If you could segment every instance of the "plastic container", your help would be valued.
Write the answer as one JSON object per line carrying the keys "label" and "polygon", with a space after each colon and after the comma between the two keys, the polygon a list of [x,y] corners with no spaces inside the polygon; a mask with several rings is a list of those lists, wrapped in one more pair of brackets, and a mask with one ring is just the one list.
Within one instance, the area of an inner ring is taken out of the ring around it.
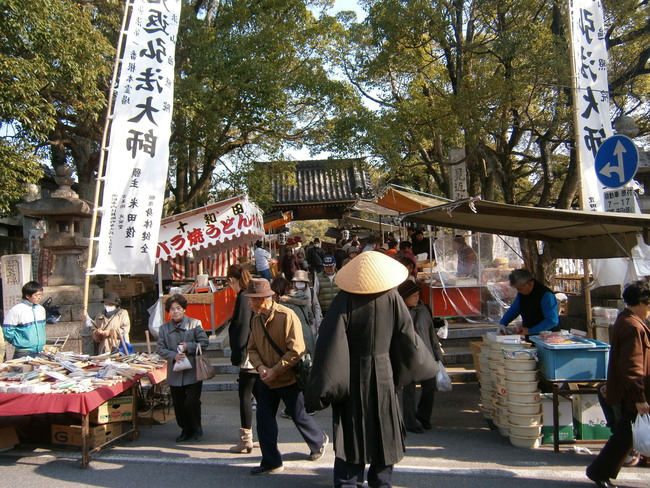
{"label": "plastic container", "polygon": [[510,413],[509,412],[508,417],[510,423],[516,425],[524,426],[541,425],[542,413],[534,414],[526,414],[522,415]]}
{"label": "plastic container", "polygon": [[541,403],[538,402],[534,403],[522,403],[508,402],[507,406],[507,410],[509,413],[521,415],[535,415],[541,413]]}
{"label": "plastic container", "polygon": [[544,342],[537,336],[531,336],[530,340],[537,344],[538,364],[540,373],[550,381],[582,381],[605,380],[607,376],[607,368],[610,345],[592,339],[572,338],[574,344],[549,344]]}
{"label": "plastic container", "polygon": [[530,449],[539,447],[541,442],[541,437],[537,436],[530,437],[516,436],[511,434],[509,437],[511,444],[516,447],[522,448],[526,448]]}
{"label": "plastic container", "polygon": [[506,359],[504,369],[512,370],[525,371],[532,371],[538,369],[537,362],[533,359]]}
{"label": "plastic container", "polygon": [[535,403],[539,404],[541,400],[541,393],[539,390],[531,393],[526,393],[508,392],[507,396],[508,402],[516,403],[529,404]]}
{"label": "plastic container", "polygon": [[535,381],[522,382],[518,381],[506,381],[506,390],[509,392],[524,393],[533,392],[537,391],[538,383],[535,379]]}
{"label": "plastic container", "polygon": [[537,381],[537,370],[525,371],[521,371],[515,370],[505,369],[505,381],[513,381],[528,382]]}
{"label": "plastic container", "polygon": [[541,430],[542,426],[540,424],[532,425],[528,425],[524,426],[511,423],[510,422],[508,426],[509,430],[509,434],[514,436],[521,437],[539,437],[541,434]]}

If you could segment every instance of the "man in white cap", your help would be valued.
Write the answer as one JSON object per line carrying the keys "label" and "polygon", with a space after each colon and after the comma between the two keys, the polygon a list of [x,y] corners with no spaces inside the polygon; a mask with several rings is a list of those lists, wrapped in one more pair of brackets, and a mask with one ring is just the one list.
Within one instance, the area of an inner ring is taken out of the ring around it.
{"label": "man in white cap", "polygon": [[405,451],[404,430],[397,394],[397,389],[414,381],[421,381],[435,377],[438,365],[417,336],[408,310],[396,287],[407,278],[408,272],[399,262],[378,252],[361,253],[336,274],[336,283],[342,290],[334,299],[321,325],[308,387],[305,392],[307,410],[320,410],[332,405],[334,444],[336,454],[333,477],[336,488],[363,487],[365,465],[370,464],[367,479],[369,488],[391,487],[393,466],[402,459]]}
{"label": "man in white cap", "polygon": [[326,255],[323,259],[323,271],[316,274],[314,279],[313,292],[314,297],[313,304],[314,325],[317,333],[318,329],[323,318],[327,312],[331,303],[340,290],[339,286],[336,284],[335,279],[337,273],[336,264],[334,257],[330,255]]}
{"label": "man in white cap", "polygon": [[258,475],[283,472],[282,456],[278,448],[278,426],[276,416],[280,401],[285,404],[286,410],[310,449],[309,458],[314,461],[322,457],[329,439],[313,418],[306,414],[303,393],[296,383],[293,368],[303,354],[305,349],[301,323],[294,311],[271,300],[274,294],[268,281],[263,278],[255,278],[250,280],[246,294],[249,299],[251,309],[254,315],[251,321],[251,329],[248,345],[249,360],[260,375],[260,381],[258,389],[256,417],[259,442],[262,453],[261,464],[251,470],[251,474]]}

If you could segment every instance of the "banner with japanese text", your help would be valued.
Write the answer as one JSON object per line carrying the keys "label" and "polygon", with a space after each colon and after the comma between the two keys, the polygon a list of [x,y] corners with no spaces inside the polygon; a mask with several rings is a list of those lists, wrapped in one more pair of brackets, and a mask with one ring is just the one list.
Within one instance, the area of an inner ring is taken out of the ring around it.
{"label": "banner with japanese text", "polygon": [[603,17],[602,0],[571,0],[570,7],[572,38],[572,55],[577,86],[577,98],[574,102],[578,110],[577,144],[576,148],[580,155],[583,202],[584,210],[605,211],[604,204],[603,185],[599,183],[596,175],[595,162],[596,153],[604,140],[613,134],[610,116],[607,66],[608,58],[605,42],[605,31]]}
{"label": "banner with japanese text", "polygon": [[262,213],[258,207],[245,196],[235,198],[216,203],[197,209],[163,219],[161,224],[157,248],[156,259],[160,261],[166,261],[179,255],[192,253],[195,258],[201,258],[221,253],[242,245],[247,245],[265,235]]}
{"label": "banner with japanese text", "polygon": [[125,33],[124,47],[114,104],[101,209],[102,215],[98,247],[98,259],[90,274],[153,274],[165,189],[168,171],[169,143],[173,102],[175,52],[181,5],[181,0],[133,0],[128,28]]}

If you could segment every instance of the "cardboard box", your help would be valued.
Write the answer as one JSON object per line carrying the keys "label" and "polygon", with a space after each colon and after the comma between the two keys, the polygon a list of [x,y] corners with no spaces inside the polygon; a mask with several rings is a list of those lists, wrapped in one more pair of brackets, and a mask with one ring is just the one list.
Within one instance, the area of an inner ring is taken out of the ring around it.
{"label": "cardboard box", "polygon": [[[559,416],[558,420],[559,428],[559,440],[575,440],[574,436],[572,414],[572,400],[561,396],[559,398]],[[543,423],[542,432],[542,444],[553,444],[553,407],[552,394],[541,394],[542,414],[542,419]]]}
{"label": "cardboard box", "polygon": [[574,395],[573,402],[573,418],[578,439],[589,440],[597,439],[607,440],[611,435],[611,431],[606,425],[606,420],[596,394],[583,394],[581,395]]}
{"label": "cardboard box", "polygon": [[116,293],[122,298],[131,297],[144,294],[154,290],[154,284],[149,280],[145,280],[141,278],[133,277],[110,277],[106,279],[104,291],[106,293]]}
{"label": "cardboard box", "polygon": [[119,396],[109,400],[90,412],[90,421],[97,424],[102,424],[114,422],[131,421],[134,413],[134,400],[133,396]]}
{"label": "cardboard box", "polygon": [[[51,442],[53,446],[81,447],[82,441],[81,431],[82,427],[79,425],[59,425],[53,424],[51,432],[52,437]],[[118,422],[95,426],[91,426],[89,430],[89,447],[97,447],[118,437],[122,434],[122,422]]]}
{"label": "cardboard box", "polygon": [[0,449],[11,448],[20,442],[19,441],[16,431],[15,427],[11,426],[4,426],[0,428]]}

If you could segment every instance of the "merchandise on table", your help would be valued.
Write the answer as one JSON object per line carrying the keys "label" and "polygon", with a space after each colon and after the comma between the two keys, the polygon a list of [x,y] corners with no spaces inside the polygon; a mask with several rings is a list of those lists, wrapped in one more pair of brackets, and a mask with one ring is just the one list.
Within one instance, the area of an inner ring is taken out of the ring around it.
{"label": "merchandise on table", "polygon": [[0,393],[82,393],[109,386],[146,374],[164,366],[166,362],[156,354],[135,354],[123,356],[117,354],[96,356],[81,355],[69,352],[59,352],[55,354],[41,353],[36,357],[25,357],[0,364]]}

